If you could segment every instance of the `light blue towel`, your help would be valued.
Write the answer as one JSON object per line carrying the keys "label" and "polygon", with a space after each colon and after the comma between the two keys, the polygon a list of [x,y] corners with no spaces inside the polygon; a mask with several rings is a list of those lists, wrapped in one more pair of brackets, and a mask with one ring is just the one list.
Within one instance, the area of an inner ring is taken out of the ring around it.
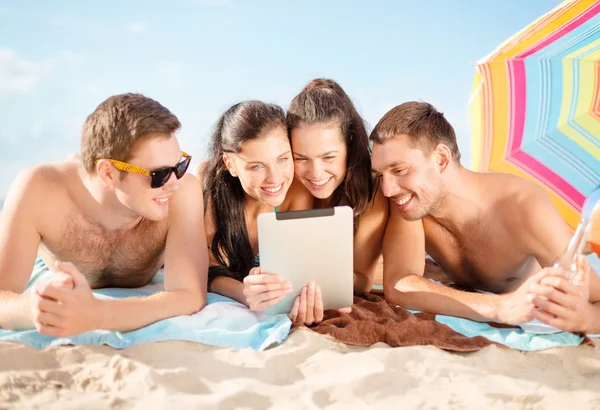
{"label": "light blue towel", "polygon": [[[283,342],[290,333],[291,322],[287,315],[275,315],[271,316],[251,311],[245,306],[233,300],[213,293],[209,293],[206,307],[200,312],[190,316],[180,316],[160,321],[140,329],[128,332],[119,332],[96,330],[74,336],[57,338],[40,334],[36,330],[18,331],[0,330],[0,341],[20,342],[38,349],[60,345],[105,344],[115,348],[125,348],[135,344],[171,340],[181,340],[197,342],[210,345],[230,347],[238,349],[249,348],[261,351],[274,344]],[[95,296],[103,299],[120,298],[136,296],[146,296],[162,290],[163,277],[161,270],[147,286],[137,289],[108,288],[94,291]],[[37,261],[27,290],[38,280],[48,280],[52,275],[41,261]]]}
{"label": "light blue towel", "polygon": [[[522,325],[525,330],[518,328],[495,328],[486,323],[482,323],[456,317],[437,315],[436,321],[447,325],[457,332],[469,337],[479,336],[483,336],[493,341],[507,346],[513,348],[526,351],[533,351],[562,346],[574,346],[578,345],[583,341],[583,337],[572,333],[560,331],[558,332],[553,331],[554,328],[537,321],[527,323]],[[596,272],[600,274],[600,261],[596,255],[592,254],[587,258],[591,266]],[[600,337],[600,333],[588,337]]]}
{"label": "light blue towel", "polygon": [[486,323],[477,322],[466,319],[448,316],[436,315],[436,321],[447,325],[455,331],[465,336],[469,337],[482,336],[490,340],[518,350],[527,351],[535,351],[564,346],[575,346],[580,345],[584,338],[575,334],[567,332],[561,332],[549,334],[538,334],[526,332],[519,328],[495,328]]}
{"label": "light blue towel", "polygon": [[[572,333],[559,331],[559,332],[552,331],[552,327],[536,321],[522,325],[526,330],[519,328],[495,328],[486,323],[477,322],[467,319],[441,315],[436,315],[436,321],[443,324],[447,325],[455,331],[465,336],[469,337],[482,336],[493,341],[515,349],[526,351],[534,351],[563,346],[577,346],[583,341],[583,337]],[[593,254],[588,257],[591,267],[600,275],[600,259]],[[586,335],[593,338],[600,337],[600,334],[591,335]],[[411,310],[412,314],[420,311],[415,311]],[[383,289],[380,287],[374,286],[374,288]]]}

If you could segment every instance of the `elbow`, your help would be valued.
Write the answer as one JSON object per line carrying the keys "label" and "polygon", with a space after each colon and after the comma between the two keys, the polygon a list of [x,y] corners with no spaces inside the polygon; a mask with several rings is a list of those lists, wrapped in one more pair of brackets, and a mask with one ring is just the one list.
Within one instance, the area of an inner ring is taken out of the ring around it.
{"label": "elbow", "polygon": [[354,272],[354,283],[353,288],[355,294],[364,293],[368,293],[372,290],[373,284],[373,280],[367,276],[358,272]]}
{"label": "elbow", "polygon": [[194,312],[192,313],[196,313],[199,312],[206,307],[207,303],[207,298],[205,293],[204,295],[199,298],[196,299],[196,302],[194,306]]}
{"label": "elbow", "polygon": [[405,305],[410,303],[412,293],[418,290],[417,283],[418,280],[417,275],[412,275],[410,274],[405,276],[392,278],[392,279],[384,281],[384,296],[387,301],[401,305]]}
{"label": "elbow", "polygon": [[207,293],[199,290],[195,291],[188,291],[188,301],[186,310],[185,315],[192,315],[201,311],[207,304]]}

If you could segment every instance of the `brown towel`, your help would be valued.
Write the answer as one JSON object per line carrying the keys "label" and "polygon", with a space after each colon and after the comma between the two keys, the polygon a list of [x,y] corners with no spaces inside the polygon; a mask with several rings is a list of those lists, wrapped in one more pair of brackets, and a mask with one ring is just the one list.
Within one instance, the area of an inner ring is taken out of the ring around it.
{"label": "brown towel", "polygon": [[462,352],[476,351],[493,344],[501,346],[481,336],[470,338],[456,332],[446,325],[436,322],[434,314],[426,313],[413,314],[405,309],[386,302],[383,297],[370,293],[355,296],[351,314],[347,314],[336,311],[326,311],[324,319],[321,323],[310,328],[318,333],[330,336],[337,340],[350,345],[369,346],[379,342],[383,342],[393,347],[397,347],[417,345],[432,345],[444,350]]}
{"label": "brown towel", "polygon": [[[351,313],[347,314],[336,311],[326,311],[323,322],[309,329],[321,334],[329,336],[339,341],[350,345],[369,346],[379,342],[385,343],[393,347],[400,347],[418,345],[431,345],[447,351],[464,352],[470,352],[477,351],[490,345],[494,345],[506,348],[506,346],[493,342],[481,336],[469,338],[456,332],[446,325],[436,322],[434,313],[421,313],[413,314],[405,309],[386,302],[383,297],[373,293],[354,295],[354,303]],[[581,345],[593,346],[596,344],[586,336]],[[489,323],[495,327],[514,327],[508,325]]]}

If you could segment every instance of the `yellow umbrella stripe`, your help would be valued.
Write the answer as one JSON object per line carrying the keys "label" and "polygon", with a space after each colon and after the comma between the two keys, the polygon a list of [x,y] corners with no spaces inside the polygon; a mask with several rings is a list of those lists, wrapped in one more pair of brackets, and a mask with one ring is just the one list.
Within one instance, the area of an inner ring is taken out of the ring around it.
{"label": "yellow umbrella stripe", "polygon": [[552,34],[571,21],[587,9],[595,4],[596,0],[581,0],[572,2],[565,2],[553,12],[545,16],[533,23],[530,30],[526,30],[522,35],[518,37],[518,41],[512,40],[502,52],[494,56],[493,59],[499,59],[504,60],[515,56],[530,48],[548,36]]}
{"label": "yellow umbrella stripe", "polygon": [[[576,96],[577,98],[573,117],[579,125],[584,127],[593,135],[595,130],[596,138],[600,138],[600,124],[598,120],[588,115],[593,108],[595,92],[594,84],[580,82],[578,89],[574,90],[572,79],[577,77],[594,79],[596,68],[596,62],[600,62],[600,38],[598,40],[568,55],[563,62],[563,83],[564,97],[562,100],[561,110],[558,129],[597,159],[600,160],[600,144],[594,144],[571,126],[569,122],[569,115],[573,109],[572,102]],[[578,73],[573,72],[573,61],[579,59],[577,66],[579,68]],[[583,61],[579,56],[588,53]],[[595,84],[596,88],[600,85]],[[598,48],[591,52],[594,48]]]}

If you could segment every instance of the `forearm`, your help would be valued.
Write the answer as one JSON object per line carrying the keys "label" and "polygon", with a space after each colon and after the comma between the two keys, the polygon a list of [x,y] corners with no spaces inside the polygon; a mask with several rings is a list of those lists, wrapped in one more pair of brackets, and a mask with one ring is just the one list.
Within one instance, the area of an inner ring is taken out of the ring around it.
{"label": "forearm", "polygon": [[498,295],[483,294],[460,291],[436,283],[417,275],[408,275],[397,281],[384,284],[384,292],[386,300],[408,309],[413,309],[438,314],[460,317],[478,321],[498,321]]}
{"label": "forearm", "polygon": [[121,299],[99,300],[100,304],[97,328],[123,332],[137,329],[167,318],[184,315],[191,315],[202,309],[206,304],[206,297],[197,292],[186,289],[175,289],[157,293],[143,298],[127,298]]}
{"label": "forearm", "polygon": [[12,330],[30,329],[34,327],[31,312],[30,294],[19,294],[9,291],[0,291],[0,328]]}
{"label": "forearm", "polygon": [[593,334],[600,334],[600,302],[597,302],[592,304],[592,309],[591,322],[588,327],[587,331],[584,333]]}
{"label": "forearm", "polygon": [[245,305],[247,305],[246,297],[243,292],[244,287],[243,283],[235,279],[225,276],[218,276],[213,279],[211,286],[211,292],[219,294],[228,297],[237,301]]}

